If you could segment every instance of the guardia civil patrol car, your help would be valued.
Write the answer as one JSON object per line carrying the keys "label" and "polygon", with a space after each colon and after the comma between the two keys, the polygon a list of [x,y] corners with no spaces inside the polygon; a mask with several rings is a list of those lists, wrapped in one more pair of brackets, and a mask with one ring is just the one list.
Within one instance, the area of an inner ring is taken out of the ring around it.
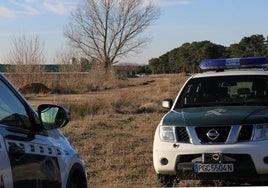
{"label": "guardia civil patrol car", "polygon": [[49,187],[54,188],[87,188],[87,180],[84,162],[80,156],[69,141],[59,129],[67,124],[70,119],[70,115],[67,109],[60,106],[45,104],[38,106],[38,113],[31,107],[25,99],[4,76],[0,73],[0,86],[1,90],[0,95],[0,188],[20,188],[24,187],[31,188]]}
{"label": "guardia civil patrol car", "polygon": [[162,106],[170,110],[164,116],[157,127],[154,138],[153,151],[153,159],[154,167],[160,183],[167,186],[172,186],[174,182],[184,179],[213,180],[221,180],[236,183],[243,183],[268,185],[268,73],[267,69],[268,65],[268,59],[260,57],[252,58],[212,59],[203,60],[199,66],[206,72],[195,74],[188,79],[178,94],[174,102],[170,99],[166,99],[162,101]]}

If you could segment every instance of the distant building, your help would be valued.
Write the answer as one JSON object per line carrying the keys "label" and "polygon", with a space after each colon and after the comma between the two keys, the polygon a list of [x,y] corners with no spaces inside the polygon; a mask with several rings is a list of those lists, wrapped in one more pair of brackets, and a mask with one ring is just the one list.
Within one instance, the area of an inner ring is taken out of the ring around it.
{"label": "distant building", "polygon": [[128,76],[128,67],[126,66],[113,66],[113,70],[118,78],[127,78]]}
{"label": "distant building", "polygon": [[135,64],[127,63],[117,63],[113,65],[113,70],[119,79],[120,78],[124,78],[131,77],[135,66],[136,66]]}

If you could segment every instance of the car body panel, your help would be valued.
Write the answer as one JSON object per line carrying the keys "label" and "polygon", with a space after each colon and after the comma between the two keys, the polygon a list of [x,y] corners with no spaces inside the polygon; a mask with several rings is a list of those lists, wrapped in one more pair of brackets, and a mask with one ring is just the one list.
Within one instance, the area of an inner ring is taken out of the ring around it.
{"label": "car body panel", "polygon": [[12,172],[10,166],[11,166],[10,164],[8,155],[4,139],[2,135],[0,133],[0,162],[1,160],[0,167],[0,173],[1,171],[0,178],[0,185],[6,185],[3,187],[8,188],[12,188],[13,186],[13,181]]}

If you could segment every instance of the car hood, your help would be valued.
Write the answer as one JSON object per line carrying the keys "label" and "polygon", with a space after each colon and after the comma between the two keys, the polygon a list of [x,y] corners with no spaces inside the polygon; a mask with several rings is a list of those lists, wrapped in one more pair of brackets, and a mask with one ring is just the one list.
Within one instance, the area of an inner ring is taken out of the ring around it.
{"label": "car hood", "polygon": [[249,124],[264,123],[268,123],[268,110],[266,106],[215,106],[211,107],[195,107],[179,109],[170,111],[163,117],[162,122],[163,125],[186,126],[184,125],[191,126],[196,126],[203,125],[201,126],[220,125],[230,125]]}

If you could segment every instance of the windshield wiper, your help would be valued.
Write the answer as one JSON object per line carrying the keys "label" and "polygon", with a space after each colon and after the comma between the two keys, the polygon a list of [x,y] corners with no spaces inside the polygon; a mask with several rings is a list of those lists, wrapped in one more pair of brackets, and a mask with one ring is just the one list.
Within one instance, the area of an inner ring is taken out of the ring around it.
{"label": "windshield wiper", "polygon": [[205,107],[212,106],[216,106],[219,104],[217,103],[192,103],[188,104],[182,104],[176,105],[175,109],[176,108],[184,108],[199,107]]}
{"label": "windshield wiper", "polygon": [[251,106],[255,106],[253,105],[260,106],[268,106],[268,101],[266,100],[240,100],[238,101],[221,101],[215,102],[197,103],[181,104],[177,104],[175,107],[175,109],[186,108],[197,107],[201,107],[218,106]]}

